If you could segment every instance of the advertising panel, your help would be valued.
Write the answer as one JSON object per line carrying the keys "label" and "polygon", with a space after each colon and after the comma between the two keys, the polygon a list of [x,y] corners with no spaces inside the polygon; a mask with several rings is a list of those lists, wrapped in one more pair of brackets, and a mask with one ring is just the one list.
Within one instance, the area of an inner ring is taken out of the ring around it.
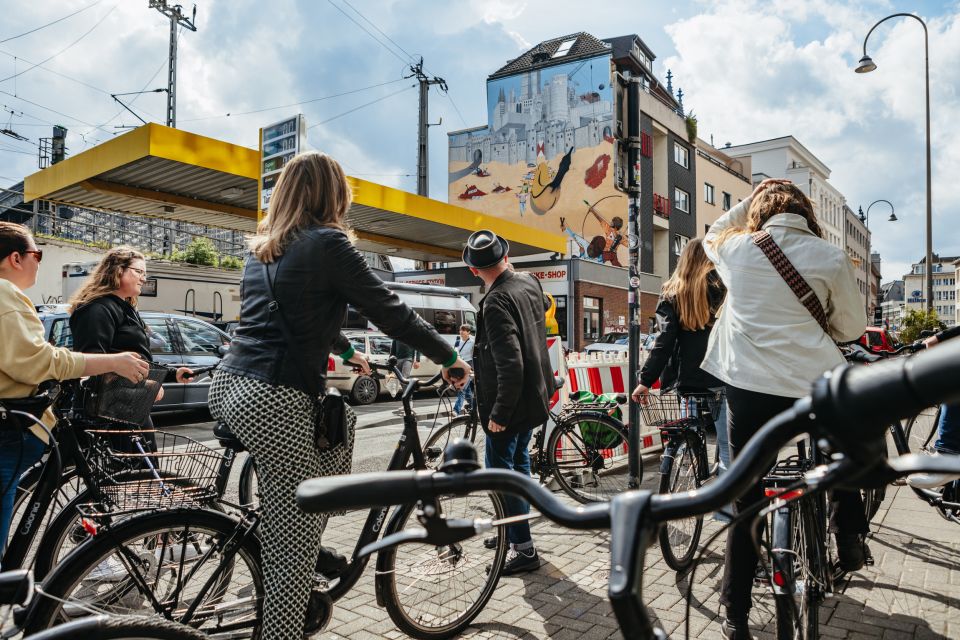
{"label": "advertising panel", "polygon": [[270,198],[280,173],[286,164],[298,153],[306,147],[306,128],[305,119],[302,113],[266,127],[260,130],[260,159],[261,175],[259,187],[260,219],[265,214],[269,206]]}

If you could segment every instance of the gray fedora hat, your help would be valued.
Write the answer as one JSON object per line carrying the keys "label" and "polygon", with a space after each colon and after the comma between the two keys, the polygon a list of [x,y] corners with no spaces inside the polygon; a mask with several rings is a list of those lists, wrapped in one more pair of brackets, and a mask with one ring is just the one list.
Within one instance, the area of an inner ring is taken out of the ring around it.
{"label": "gray fedora hat", "polygon": [[478,269],[488,268],[503,260],[509,251],[509,245],[506,240],[497,236],[492,230],[480,230],[470,235],[463,251],[463,260],[468,266]]}

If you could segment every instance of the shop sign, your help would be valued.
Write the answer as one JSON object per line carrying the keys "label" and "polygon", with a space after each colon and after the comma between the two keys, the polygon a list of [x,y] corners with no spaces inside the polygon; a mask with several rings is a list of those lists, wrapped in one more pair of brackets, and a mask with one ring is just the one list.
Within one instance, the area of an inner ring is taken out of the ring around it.
{"label": "shop sign", "polygon": [[260,169],[261,173],[260,184],[260,209],[262,213],[268,209],[271,196],[277,180],[282,170],[291,159],[306,147],[306,129],[305,118],[301,113],[294,116],[261,129],[260,135]]}
{"label": "shop sign", "polygon": [[428,275],[414,275],[404,276],[399,274],[395,276],[395,282],[402,283],[438,286],[446,286],[445,277],[444,273]]}
{"label": "shop sign", "polygon": [[542,282],[567,282],[567,267],[563,265],[555,267],[545,267],[523,268],[517,267],[515,271],[527,273],[535,277]]}

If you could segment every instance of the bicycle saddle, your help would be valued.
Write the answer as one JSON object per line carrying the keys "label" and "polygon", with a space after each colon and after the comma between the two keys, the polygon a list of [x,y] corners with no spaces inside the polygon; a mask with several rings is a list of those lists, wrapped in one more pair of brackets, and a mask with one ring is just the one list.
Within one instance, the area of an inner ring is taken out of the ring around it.
{"label": "bicycle saddle", "polygon": [[232,431],[228,425],[222,422],[217,422],[213,430],[213,435],[223,447],[232,449],[238,453],[246,450],[243,444],[237,436]]}

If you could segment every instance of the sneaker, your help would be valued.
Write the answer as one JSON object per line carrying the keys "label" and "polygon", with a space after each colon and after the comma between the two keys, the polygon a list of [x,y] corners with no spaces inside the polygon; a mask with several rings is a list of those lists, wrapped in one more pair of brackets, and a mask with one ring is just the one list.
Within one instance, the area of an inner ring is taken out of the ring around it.
{"label": "sneaker", "polygon": [[511,550],[508,554],[507,560],[502,571],[502,575],[507,576],[534,571],[540,567],[540,559],[535,548],[530,550],[522,551]]}
{"label": "sneaker", "polygon": [[[955,474],[933,473],[916,473],[907,477],[907,484],[912,487],[922,489],[936,489],[953,481],[958,479]],[[934,452],[931,457],[937,457],[944,455],[938,452]]]}
{"label": "sneaker", "polygon": [[321,548],[315,568],[316,572],[328,578],[332,578],[338,576],[344,572],[348,566],[348,562],[345,556],[339,553],[333,548],[321,546]]}
{"label": "sneaker", "polygon": [[491,536],[484,539],[483,543],[485,548],[490,549],[494,549],[497,547],[499,540],[499,536]]}
{"label": "sneaker", "polygon": [[864,546],[863,536],[859,534],[838,534],[836,536],[838,563],[839,567],[845,572],[851,572],[861,570],[866,562],[866,555],[864,550]]}
{"label": "sneaker", "polygon": [[721,625],[723,636],[726,640],[754,640],[746,620],[734,620],[729,618],[725,618]]}

